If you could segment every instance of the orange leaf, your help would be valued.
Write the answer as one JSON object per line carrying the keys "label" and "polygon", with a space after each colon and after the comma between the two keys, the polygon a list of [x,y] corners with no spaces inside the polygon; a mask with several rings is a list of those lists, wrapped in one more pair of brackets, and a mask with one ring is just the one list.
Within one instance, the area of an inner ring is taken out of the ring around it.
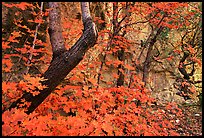
{"label": "orange leaf", "polygon": [[135,68],[127,64],[124,66],[124,67],[129,70],[135,70]]}
{"label": "orange leaf", "polygon": [[2,49],[6,49],[11,47],[9,45],[8,46],[9,42],[2,42]]}
{"label": "orange leaf", "polygon": [[195,52],[194,48],[193,48],[189,46],[187,49],[188,49],[191,54],[194,54]]}
{"label": "orange leaf", "polygon": [[38,95],[39,94],[41,93],[38,91],[30,91],[30,93],[34,96]]}
{"label": "orange leaf", "polygon": [[190,86],[190,91],[193,93],[197,92],[196,91],[196,89],[193,85],[191,88]]}
{"label": "orange leaf", "polygon": [[41,23],[45,22],[41,19],[35,19],[35,21],[33,22],[37,23]]}
{"label": "orange leaf", "polygon": [[112,76],[117,79],[119,77],[117,73],[113,73]]}
{"label": "orange leaf", "polygon": [[113,135],[112,132],[113,132],[113,128],[111,124],[107,122],[104,122],[102,125],[102,129],[108,133],[108,135]]}
{"label": "orange leaf", "polygon": [[3,92],[7,92],[8,90],[9,88],[10,90],[10,87],[6,82],[2,82],[2,90]]}
{"label": "orange leaf", "polygon": [[97,83],[97,80],[93,78],[89,78],[88,81],[94,85],[98,84]]}
{"label": "orange leaf", "polygon": [[174,56],[170,56],[167,58],[165,58],[169,61],[171,61],[173,57]]}
{"label": "orange leaf", "polygon": [[12,69],[13,63],[12,64],[11,59],[3,59],[2,62],[3,66],[4,65],[6,66],[2,68],[5,72],[11,72],[11,67]]}

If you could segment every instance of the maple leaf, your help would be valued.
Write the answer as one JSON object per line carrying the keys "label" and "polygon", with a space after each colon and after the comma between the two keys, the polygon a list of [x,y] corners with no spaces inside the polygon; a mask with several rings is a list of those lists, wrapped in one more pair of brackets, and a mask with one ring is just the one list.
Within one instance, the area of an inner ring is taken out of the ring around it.
{"label": "maple leaf", "polygon": [[112,131],[113,133],[113,128],[111,124],[107,122],[105,122],[103,123],[101,128],[108,133],[109,137],[111,135],[113,135]]}
{"label": "maple leaf", "polygon": [[127,64],[124,66],[124,67],[129,70],[135,70],[135,68]]}
{"label": "maple leaf", "polygon": [[15,4],[16,7],[22,9],[20,10],[24,10],[28,7],[31,7],[33,5],[25,2],[22,2],[18,4]]}
{"label": "maple leaf", "polygon": [[7,92],[9,90],[7,89],[11,89],[10,88],[9,84],[8,86],[6,82],[2,82],[2,90],[3,92]]}
{"label": "maple leaf", "polygon": [[12,4],[7,4],[4,2],[2,2],[3,5],[9,8],[13,7],[15,5],[11,3]]}
{"label": "maple leaf", "polygon": [[14,124],[15,122],[17,124],[18,121],[22,121],[26,118],[24,117],[28,115],[26,114],[25,113],[25,112],[21,110],[22,111],[17,110],[15,114],[15,116],[14,114],[12,119]]}
{"label": "maple leaf", "polygon": [[22,36],[20,33],[20,32],[15,31],[11,33],[14,37],[18,37]]}
{"label": "maple leaf", "polygon": [[34,96],[38,95],[39,94],[41,93],[38,91],[30,91],[30,93]]}
{"label": "maple leaf", "polygon": [[43,90],[44,88],[48,88],[48,87],[44,85],[40,85],[36,87],[40,90]]}
{"label": "maple leaf", "polygon": [[166,58],[169,62],[170,61],[173,59],[173,56],[168,56],[170,57]]}
{"label": "maple leaf", "polygon": [[83,88],[83,90],[87,91],[88,90],[88,86],[86,85],[84,85]]}
{"label": "maple leaf", "polygon": [[87,79],[91,84],[96,85],[97,85],[97,80],[93,78],[88,78],[90,79]]}
{"label": "maple leaf", "polygon": [[13,128],[9,125],[8,124],[4,124],[3,126],[2,124],[2,136],[9,136],[9,133],[10,135],[13,131]]}
{"label": "maple leaf", "polygon": [[199,66],[203,65],[202,64],[201,60],[195,57],[191,57],[191,60],[197,63],[198,63]]}
{"label": "maple leaf", "polygon": [[187,51],[188,49],[190,53],[193,54],[195,53],[194,47],[193,49],[190,45],[187,49]]}
{"label": "maple leaf", "polygon": [[47,10],[44,14],[44,16],[48,16],[49,14],[49,12]]}
{"label": "maple leaf", "polygon": [[173,52],[180,54],[181,52],[181,50],[176,49],[172,51],[175,51]]}
{"label": "maple leaf", "polygon": [[13,42],[13,43],[17,42],[18,43],[20,41],[16,40],[15,41],[16,37],[14,36],[10,36],[8,40],[9,42]]}
{"label": "maple leaf", "polygon": [[92,108],[92,102],[91,101],[87,101],[83,103],[83,106],[85,110],[91,110]]}
{"label": "maple leaf", "polygon": [[196,91],[196,89],[193,85],[191,88],[190,86],[190,91],[193,93],[197,92]]}
{"label": "maple leaf", "polygon": [[89,64],[90,69],[91,68],[94,68],[95,66],[95,64]]}
{"label": "maple leaf", "polygon": [[70,111],[70,107],[69,106],[65,106],[64,108],[63,106],[63,110],[67,113],[71,112]]}
{"label": "maple leaf", "polygon": [[119,79],[119,75],[117,73],[113,73],[112,76],[117,79],[118,77]]}
{"label": "maple leaf", "polygon": [[2,45],[2,49],[4,49],[4,50],[8,48],[10,48],[9,43],[10,42],[4,42],[3,40]]}
{"label": "maple leaf", "polygon": [[36,23],[40,23],[40,24],[44,22],[44,20],[40,19],[35,19],[34,22]]}
{"label": "maple leaf", "polygon": [[3,65],[7,65],[4,67],[3,66],[3,70],[6,72],[11,72],[11,67],[12,69],[13,64],[11,60],[12,59],[3,59],[2,62]]}

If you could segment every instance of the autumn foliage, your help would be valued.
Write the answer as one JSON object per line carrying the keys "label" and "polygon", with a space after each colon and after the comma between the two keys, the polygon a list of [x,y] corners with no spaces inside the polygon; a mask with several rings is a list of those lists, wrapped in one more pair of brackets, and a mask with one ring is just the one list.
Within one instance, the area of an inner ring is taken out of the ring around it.
{"label": "autumn foliage", "polygon": [[[96,45],[87,52],[83,60],[66,78],[46,99],[34,112],[28,115],[24,112],[26,109],[14,109],[5,111],[2,115],[2,136],[9,136],[87,136],[178,136],[175,126],[175,121],[172,116],[183,117],[182,111],[175,102],[168,103],[161,108],[157,107],[156,100],[151,97],[151,93],[142,80],[142,77],[136,73],[136,65],[141,64],[131,53],[136,42],[124,36],[129,34],[126,32],[133,32],[142,33],[141,30],[134,29],[130,24],[136,24],[130,16],[120,24],[115,24],[115,31],[110,28],[114,26],[112,22],[106,24],[106,28],[99,30],[99,38]],[[6,109],[10,104],[22,96],[25,91],[32,94],[34,96],[40,93],[35,89],[41,90],[47,87],[39,83],[45,79],[40,77],[43,72],[45,72],[52,58],[52,52],[48,40],[42,39],[41,35],[46,35],[47,31],[46,27],[44,31],[39,29],[47,25],[47,17],[49,13],[49,9],[44,9],[42,12],[38,3],[18,2],[2,2],[3,6],[9,10],[15,11],[12,23],[14,29],[6,33],[3,27],[2,44],[2,110]],[[166,3],[161,2],[152,4],[142,3],[136,3],[126,10],[132,12],[141,18],[156,16],[152,20],[147,20],[154,27],[163,27],[171,29],[178,29],[186,25],[190,24],[190,16],[184,12],[181,12],[180,7],[187,8],[189,3]],[[83,26],[81,20],[73,18],[62,18],[62,25],[64,30],[63,35],[65,39],[66,48],[70,48],[82,33]],[[179,48],[184,46],[180,43],[171,50],[174,55],[169,55],[165,57],[153,57],[156,61],[163,60],[169,62],[173,61],[176,56],[183,52],[188,51],[190,55],[188,61],[192,61],[200,66],[201,62],[196,53],[197,49],[189,44],[183,51]],[[121,76],[122,73],[124,76],[124,85],[116,87],[117,81]],[[118,56],[123,49],[126,57],[132,59],[127,62]],[[96,16],[94,20],[98,25],[102,24],[106,21]],[[23,18],[24,12],[29,12],[30,18],[26,23]],[[126,16],[126,11],[112,18],[121,19]],[[196,94],[195,86],[189,84],[188,90]],[[112,80],[106,80],[105,72],[110,72]],[[126,5],[122,1],[116,10],[120,12],[120,8]],[[178,87],[188,85],[188,82],[183,81]],[[110,11],[105,14],[110,18],[113,16]],[[31,103],[25,102],[20,106],[25,107]],[[180,20],[179,16],[187,17],[184,21]],[[166,16],[162,22],[161,19],[164,15]],[[193,11],[188,13],[194,15]],[[36,25],[38,29],[36,35]],[[112,56],[119,57],[113,59]],[[124,35],[119,32],[124,32]]]}

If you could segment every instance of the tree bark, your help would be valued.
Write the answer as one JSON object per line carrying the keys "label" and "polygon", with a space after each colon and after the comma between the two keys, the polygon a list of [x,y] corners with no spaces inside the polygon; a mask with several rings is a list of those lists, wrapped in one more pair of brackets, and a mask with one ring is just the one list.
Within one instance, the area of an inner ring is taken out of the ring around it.
{"label": "tree bark", "polygon": [[84,27],[84,30],[82,35],[74,45],[68,50],[65,49],[64,42],[62,35],[62,30],[60,22],[59,10],[58,3],[54,2],[49,2],[49,6],[52,10],[50,12],[50,27],[49,32],[51,44],[52,44],[53,56],[52,61],[48,69],[42,76],[43,77],[48,80],[46,80],[41,82],[42,84],[47,86],[48,87],[42,90],[39,90],[40,94],[33,96],[31,93],[27,92],[24,93],[23,96],[13,103],[11,105],[8,109],[15,108],[15,107],[20,108],[18,104],[21,104],[22,99],[24,99],[28,102],[31,102],[30,106],[27,109],[26,113],[29,114],[33,112],[46,98],[60,83],[69,73],[72,69],[74,69],[83,58],[83,57],[88,49],[94,46],[97,40],[98,34],[97,29],[91,18],[89,9],[89,5],[88,2],[83,2],[81,3],[82,15],[82,19]]}
{"label": "tree bark", "polygon": [[[156,27],[159,27],[155,34],[154,31],[151,33],[148,39],[144,45],[144,47],[148,46],[146,45],[149,44],[147,53],[146,58],[144,62],[143,69],[143,76],[142,80],[145,84],[145,86],[146,86],[148,79],[150,66],[151,62],[152,54],[153,47],[155,43],[157,38],[160,34],[164,28],[165,27],[160,26],[160,28],[159,26],[163,20],[167,15],[167,13],[165,13],[159,22],[156,26]],[[140,56],[139,57],[140,59]]]}
{"label": "tree bark", "polygon": [[[119,23],[117,19],[116,21],[116,25],[114,25],[115,27],[115,33],[116,31],[118,36],[119,35],[120,27],[121,23],[126,20],[127,21],[129,21],[129,16],[130,18],[131,14],[132,13],[128,12],[129,8],[128,2],[126,2],[126,8],[124,10],[125,15],[120,21]],[[121,63],[118,67],[118,74],[119,78],[117,80],[117,87],[124,85],[124,79],[125,77],[123,71],[124,73],[125,69],[123,65]],[[124,63],[125,59],[125,52],[124,48],[121,47],[119,51],[117,52],[118,56],[118,59],[122,62]],[[124,30],[120,36],[124,37],[126,34],[126,30]],[[116,16],[118,20],[117,14],[118,16],[119,12],[118,14],[119,11],[117,11],[116,15],[113,16]],[[118,4],[116,8],[115,6],[113,11],[117,9],[118,8]],[[125,26],[124,28],[126,28]]]}
{"label": "tree bark", "polygon": [[[125,76],[124,75],[119,69],[123,70],[124,72],[124,68],[122,64],[121,63],[118,67],[118,74],[119,78],[117,80],[117,87],[124,85],[124,80]],[[123,48],[122,47],[120,51],[118,51],[118,59],[123,62],[125,61],[125,52]]]}
{"label": "tree bark", "polygon": [[157,38],[162,31],[164,27],[160,26],[160,27],[155,35],[151,40],[149,45],[146,57],[143,68],[143,79],[142,79],[146,86],[147,82],[147,78],[148,80],[150,66],[152,55],[152,50]]}
{"label": "tree bark", "polygon": [[48,33],[49,31],[51,46],[52,44],[53,58],[52,57],[53,61],[57,56],[66,51],[66,49],[64,43],[64,39],[62,35],[61,19],[60,15],[59,4],[56,2],[49,2],[48,4],[51,9],[51,11],[49,13],[49,26]]}

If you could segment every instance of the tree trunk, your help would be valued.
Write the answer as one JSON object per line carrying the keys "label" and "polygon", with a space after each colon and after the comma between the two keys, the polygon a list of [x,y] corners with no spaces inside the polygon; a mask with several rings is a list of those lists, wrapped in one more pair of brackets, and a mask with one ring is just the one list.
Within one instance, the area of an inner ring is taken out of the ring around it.
{"label": "tree trunk", "polygon": [[[167,18],[167,13],[165,13],[162,18],[161,18],[159,22],[156,26],[156,29],[158,26],[157,32],[156,30],[156,34],[154,33],[155,31],[152,31],[152,32],[147,40],[144,45],[144,47],[147,47],[148,43],[149,44],[147,53],[146,58],[144,62],[143,69],[143,76],[142,80],[145,84],[145,87],[148,82],[149,71],[151,62],[152,54],[153,47],[155,43],[157,38],[160,34],[164,28],[165,27],[160,26],[160,25],[164,19],[166,16]],[[140,59],[140,56],[139,57]]]}
{"label": "tree trunk", "polygon": [[142,79],[145,84],[146,85],[148,81],[147,82],[148,79],[150,66],[152,55],[152,50],[157,38],[160,34],[162,31],[164,27],[160,26],[160,27],[157,32],[151,40],[149,45],[146,57],[143,68],[143,78]]}
{"label": "tree trunk", "polygon": [[15,108],[15,107],[20,108],[18,105],[22,103],[21,100],[24,99],[28,102],[31,102],[30,106],[27,109],[26,113],[29,114],[33,112],[46,98],[60,83],[69,73],[72,69],[74,69],[83,58],[83,57],[88,49],[94,46],[97,40],[98,35],[97,34],[97,29],[95,25],[92,21],[92,19],[90,15],[89,6],[88,2],[82,2],[81,4],[82,14],[82,18],[84,27],[84,31],[82,35],[76,43],[68,50],[65,49],[64,45],[64,41],[62,35],[62,28],[61,28],[59,12],[58,3],[53,2],[49,2],[49,7],[53,9],[50,12],[50,20],[49,33],[53,50],[53,58],[48,70],[41,76],[48,80],[46,80],[41,82],[42,84],[47,86],[48,87],[42,90],[39,90],[40,94],[34,96],[30,93],[26,92],[23,95],[23,96],[13,103],[11,105],[8,109]]}
{"label": "tree trunk", "polygon": [[[124,82],[124,77],[125,77],[122,71],[120,71],[120,69],[124,71],[124,68],[122,64],[121,63],[118,67],[118,74],[119,78],[117,80],[117,87],[122,86],[123,86]],[[122,50],[118,51],[118,59],[123,62],[125,61],[125,53],[123,48],[120,49]]]}

